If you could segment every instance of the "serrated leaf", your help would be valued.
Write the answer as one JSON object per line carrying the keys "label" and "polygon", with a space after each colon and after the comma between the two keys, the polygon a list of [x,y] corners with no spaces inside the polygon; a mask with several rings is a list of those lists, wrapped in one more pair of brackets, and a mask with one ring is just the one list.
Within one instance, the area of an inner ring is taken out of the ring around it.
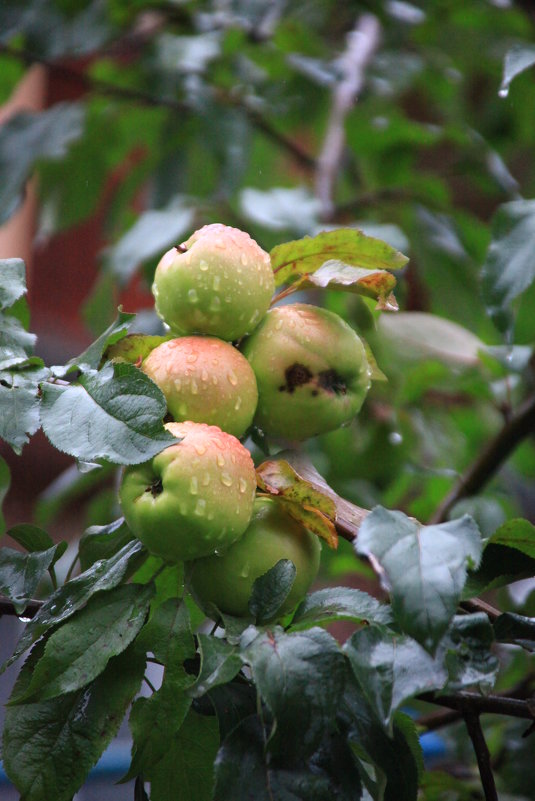
{"label": "serrated leaf", "polygon": [[405,265],[409,259],[384,242],[369,236],[355,229],[339,229],[321,233],[316,236],[289,242],[279,245],[272,249],[270,255],[275,278],[276,286],[292,282],[301,276],[314,273],[328,261],[335,260],[348,266],[372,271],[397,269]]}
{"label": "serrated leaf", "polygon": [[535,246],[535,200],[518,200],[501,205],[494,216],[492,223],[492,239],[482,271],[482,293],[489,312],[499,330],[506,331],[511,325],[510,308],[513,300],[523,293],[535,280],[535,262],[532,257]]}
{"label": "serrated leaf", "polygon": [[213,801],[214,762],[219,744],[219,736],[216,718],[199,715],[190,710],[180,730],[170,741],[170,747],[167,753],[157,764],[151,774],[151,801],[176,801],[180,797],[192,801]]}
{"label": "serrated leaf", "polygon": [[488,544],[501,545],[516,549],[527,555],[532,559],[535,559],[535,526],[525,519],[520,518],[516,519],[512,519],[502,524],[492,535]]}
{"label": "serrated leaf", "polygon": [[29,441],[29,437],[39,429],[40,424],[39,413],[40,401],[38,395],[40,382],[48,376],[49,370],[33,367],[23,371],[0,372],[0,438],[6,441],[19,455],[24,445]]}
{"label": "serrated leaf", "polygon": [[2,508],[4,500],[9,490],[11,481],[10,471],[6,462],[2,456],[0,456],[0,536],[4,534],[6,526]]}
{"label": "serrated leaf", "polygon": [[56,590],[43,604],[37,613],[24,630],[13,655],[2,667],[2,671],[10,665],[50,628],[62,622],[84,606],[95,592],[112,589],[120,583],[133,563],[145,558],[144,548],[138,540],[128,544],[111,559],[98,561],[89,569]]}
{"label": "serrated leaf", "polygon": [[[307,458],[295,451],[287,450],[279,453],[276,459],[268,459],[257,467],[257,480],[261,489],[285,501],[285,510],[325,540],[332,548],[337,546],[337,530],[341,530],[346,535],[355,536],[362,521],[368,512],[338,496]],[[331,522],[336,526],[333,532]]]}
{"label": "serrated leaf", "polygon": [[242,661],[237,648],[224,640],[200,633],[197,635],[201,660],[201,666],[199,674],[194,684],[189,688],[188,693],[195,698],[200,697],[216,686],[230,682],[239,672],[242,666]]}
{"label": "serrated leaf", "polygon": [[84,608],[48,637],[43,655],[34,668],[30,682],[22,694],[13,694],[9,703],[18,704],[34,700],[44,701],[83,688],[103,672],[110,659],[122,653],[134,639],[144,623],[154,591],[153,584],[143,585],[127,584],[93,596]]}
{"label": "serrated leaf", "polygon": [[[139,689],[145,667],[145,657],[132,648],[110,661],[105,671],[89,687],[53,699],[7,708],[3,740],[3,758],[5,771],[20,792],[22,801],[40,801],[50,797],[57,801],[69,801],[82,785],[88,773],[118,730],[127,707]],[[25,664],[15,685],[14,694],[23,694],[31,680],[34,665],[42,654],[43,646],[38,644]]]}
{"label": "serrated leaf", "polygon": [[105,255],[107,266],[123,285],[127,283],[141,263],[159,255],[178,241],[191,227],[193,221],[194,209],[186,207],[182,198],[174,198],[165,209],[145,211],[133,225],[113,247],[109,249]]}
{"label": "serrated leaf", "polygon": [[535,45],[529,44],[524,42],[513,45],[507,52],[504,59],[503,72],[503,76],[499,91],[500,96],[505,97],[508,93],[510,85],[517,76],[535,64]]}
{"label": "serrated leaf", "polygon": [[25,111],[19,113],[7,120],[0,130],[0,172],[3,178],[0,188],[0,224],[6,221],[14,212],[20,204],[22,189],[36,161],[46,159],[58,159],[65,155],[71,143],[81,136],[83,131],[84,113],[82,106],[69,103],[58,103],[48,109],[37,113]]}
{"label": "serrated leaf", "polygon": [[163,395],[155,384],[143,373],[132,365],[125,363],[106,366],[102,371],[83,375],[78,383],[65,386],[48,383],[44,386],[41,408],[41,421],[46,435],[55,447],[79,459],[92,462],[98,459],[105,459],[117,464],[135,464],[146,461],[174,442],[175,438],[163,428],[162,420],[166,412],[166,403]]}
{"label": "serrated leaf", "polygon": [[381,603],[367,593],[360,590],[347,587],[334,587],[319,590],[308,595],[297,609],[290,625],[291,630],[308,628],[315,625],[327,624],[336,620],[345,620],[353,622],[366,622],[370,624],[387,624],[393,621],[392,614],[389,606]]}
{"label": "serrated leaf", "polygon": [[103,358],[112,361],[126,361],[140,367],[141,362],[149,355],[152,350],[161,344],[172,339],[174,335],[169,335],[163,336],[139,334],[127,334],[124,338],[114,344],[109,345],[105,350]]}
{"label": "serrated leaf", "polygon": [[288,559],[281,559],[264,574],[258,577],[254,582],[248,607],[251,614],[259,624],[272,620],[289,595],[296,576],[296,566]]}
{"label": "serrated leaf", "polygon": [[351,266],[335,259],[329,259],[313,273],[307,273],[293,280],[292,287],[294,291],[299,291],[318,288],[343,291],[372,298],[378,301],[377,308],[396,312],[398,306],[393,293],[396,283],[396,277],[384,270],[373,270]]}
{"label": "serrated leaf", "polygon": [[391,594],[394,617],[402,630],[420,643],[432,653],[452,620],[464,586],[468,566],[478,566],[481,556],[482,546],[480,533],[473,519],[467,515],[440,525],[424,526],[400,512],[392,512],[377,506],[362,524],[355,546],[358,553],[369,557]]}
{"label": "serrated leaf", "polygon": [[275,722],[267,745],[271,752],[277,754],[306,756],[311,754],[318,745],[325,730],[330,727],[343,689],[345,670],[343,657],[334,638],[322,629],[314,628],[304,632],[286,633],[277,626],[273,631],[259,633],[243,651],[243,658],[251,667],[258,690],[274,716]]}
{"label": "serrated leaf", "polygon": [[55,545],[43,551],[25,554],[10,548],[4,547],[0,549],[0,593],[12,602],[18,614],[22,614],[27,604],[35,595],[38,585],[53,562],[59,545]]}
{"label": "serrated leaf", "polygon": [[378,329],[381,334],[402,358],[409,360],[434,359],[451,366],[476,366],[480,364],[479,352],[485,348],[484,343],[470,331],[456,323],[432,314],[421,312],[405,312],[391,315],[385,314],[378,319]]}
{"label": "serrated leaf", "polygon": [[359,684],[371,708],[385,727],[390,727],[394,712],[406,701],[419,693],[440,688],[445,684],[447,677],[446,669],[432,657],[412,638],[373,628],[364,628],[355,633],[343,648]]}
{"label": "serrated leaf", "polygon": [[127,336],[127,332],[130,326],[133,322],[136,316],[135,314],[125,313],[120,310],[114,322],[84,351],[78,356],[73,358],[63,367],[53,367],[52,369],[55,375],[59,376],[63,376],[73,368],[77,368],[84,372],[95,370],[99,368],[103,355],[107,348],[114,345]]}
{"label": "serrated leaf", "polygon": [[20,298],[27,292],[26,282],[25,278],[26,272],[25,264],[22,259],[14,258],[8,259],[0,259],[0,310],[8,309]]}
{"label": "serrated leaf", "polygon": [[87,529],[82,535],[79,542],[79,558],[82,571],[86,570],[98,560],[112,557],[122,548],[134,539],[134,536],[124,521],[124,517],[119,519],[105,526],[93,526]]}

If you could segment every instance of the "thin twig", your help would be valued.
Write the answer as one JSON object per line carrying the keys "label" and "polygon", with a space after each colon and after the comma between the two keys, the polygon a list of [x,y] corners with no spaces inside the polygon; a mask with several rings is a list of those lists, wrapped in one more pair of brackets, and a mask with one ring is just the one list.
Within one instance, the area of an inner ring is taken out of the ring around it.
{"label": "thin twig", "polygon": [[476,755],[480,775],[486,801],[498,801],[498,796],[494,776],[492,771],[490,753],[482,730],[478,712],[477,714],[471,707],[467,706],[463,713],[464,720]]}
{"label": "thin twig", "polygon": [[[189,103],[166,97],[155,96],[142,90],[125,87],[93,77],[82,70],[56,63],[52,60],[42,57],[26,49],[2,44],[0,48],[0,52],[29,65],[36,63],[43,65],[51,72],[65,80],[79,85],[81,89],[150,107],[164,108],[179,115],[194,113],[194,109]],[[288,138],[277,129],[242,97],[235,97],[217,88],[214,92],[214,98],[226,105],[240,109],[247,117],[255,128],[274,142],[291,156],[303,167],[312,171],[316,165],[315,161],[300,145]]]}
{"label": "thin twig", "polygon": [[316,194],[321,203],[323,220],[331,220],[334,209],[333,199],[334,189],[342,160],[345,142],[345,119],[363,86],[365,70],[379,44],[381,28],[378,20],[373,14],[363,14],[359,19],[355,28],[347,35],[347,48],[340,60],[341,79],[334,90],[331,109],[324,141],[317,163]]}
{"label": "thin twig", "polygon": [[504,425],[499,432],[462,476],[457,484],[444,499],[431,519],[430,523],[440,523],[446,520],[449,512],[457,502],[463,498],[477,494],[485,485],[520,443],[524,439],[535,431],[535,394],[527,398]]}
{"label": "thin twig", "polygon": [[495,695],[481,695],[471,692],[460,692],[454,695],[440,695],[433,693],[424,693],[418,696],[420,700],[459,711],[464,714],[464,710],[467,705],[475,712],[479,714],[485,713],[503,715],[531,720],[535,720],[535,714],[534,703],[532,699],[520,699]]}
{"label": "thin twig", "polygon": [[495,621],[502,613],[497,609],[486,602],[478,598],[466,600],[461,602],[460,605],[464,610],[471,613],[478,612],[482,612],[486,614],[491,622]]}

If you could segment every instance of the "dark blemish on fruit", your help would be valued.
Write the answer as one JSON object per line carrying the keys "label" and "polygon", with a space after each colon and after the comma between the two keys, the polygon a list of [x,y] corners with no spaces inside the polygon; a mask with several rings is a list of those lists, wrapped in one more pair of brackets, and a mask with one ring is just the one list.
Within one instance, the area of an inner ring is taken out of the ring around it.
{"label": "dark blemish on fruit", "polygon": [[187,247],[186,247],[183,245],[176,245],[175,247],[180,253],[184,253],[187,252]]}
{"label": "dark blemish on fruit", "polygon": [[347,385],[339,374],[333,369],[323,371],[318,374],[318,386],[324,390],[332,392],[337,395],[343,395],[347,394]]}
{"label": "dark blemish on fruit", "polygon": [[315,390],[312,390],[311,394],[313,397],[317,397],[319,393],[317,389],[313,389]]}
{"label": "dark blemish on fruit", "polygon": [[157,480],[147,487],[145,491],[147,492],[151,492],[152,496],[156,497],[163,492],[163,485],[161,479],[157,479]]}
{"label": "dark blemish on fruit", "polygon": [[297,387],[302,386],[310,382],[313,377],[313,375],[309,369],[304,365],[299,363],[294,363],[285,370],[285,374],[286,384],[279,386],[279,391],[286,391],[291,394],[294,392]]}

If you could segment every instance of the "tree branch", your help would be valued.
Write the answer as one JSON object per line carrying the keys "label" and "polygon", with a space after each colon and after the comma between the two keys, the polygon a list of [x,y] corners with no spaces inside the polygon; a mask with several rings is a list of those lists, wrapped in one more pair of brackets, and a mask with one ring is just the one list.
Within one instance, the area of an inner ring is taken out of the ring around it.
{"label": "tree branch", "polygon": [[424,693],[417,696],[420,700],[459,711],[464,717],[464,711],[468,706],[474,713],[481,714],[486,713],[503,715],[531,720],[535,720],[535,701],[531,699],[520,699],[496,695],[483,696],[472,692],[460,692],[454,695],[440,695],[433,693]]}
{"label": "tree branch", "polygon": [[[92,77],[82,70],[56,63],[52,60],[37,55],[25,49],[2,44],[0,48],[0,52],[29,65],[36,63],[43,65],[52,73],[67,81],[77,84],[83,91],[96,93],[150,107],[165,108],[174,113],[181,115],[194,112],[194,108],[187,102],[164,97],[158,97],[142,90],[119,86],[113,83]],[[214,98],[228,106],[233,106],[243,111],[253,126],[285,151],[303,167],[309,170],[315,169],[316,161],[300,145],[288,138],[278,130],[243,98],[235,98],[217,89],[214,92]]]}
{"label": "tree branch", "polygon": [[482,784],[486,801],[498,801],[497,791],[491,765],[490,753],[482,730],[478,712],[473,711],[472,707],[468,707],[464,710],[463,715],[466,725],[476,756]]}
{"label": "tree branch", "polygon": [[535,431],[535,394],[527,398],[506,423],[500,431],[467,470],[456,485],[444,499],[431,519],[430,523],[440,523],[446,520],[449,512],[456,503],[463,498],[477,494],[492,477],[499,468],[507,459],[520,442]]}
{"label": "tree branch", "polygon": [[345,142],[345,132],[344,127],[345,119],[364,83],[364,72],[379,44],[381,30],[379,20],[373,14],[363,14],[359,19],[355,28],[347,37],[347,49],[340,60],[341,68],[341,79],[334,90],[331,109],[324,142],[317,162],[316,193],[322,207],[322,215],[325,220],[331,219],[334,211],[333,193],[343,154]]}

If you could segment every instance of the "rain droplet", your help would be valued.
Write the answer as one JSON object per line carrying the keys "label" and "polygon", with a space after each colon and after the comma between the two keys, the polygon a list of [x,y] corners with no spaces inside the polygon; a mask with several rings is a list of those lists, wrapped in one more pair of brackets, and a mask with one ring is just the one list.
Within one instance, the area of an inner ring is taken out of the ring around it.
{"label": "rain droplet", "polygon": [[238,380],[234,372],[233,371],[229,371],[227,375],[227,378],[229,382],[232,386],[237,386],[238,382]]}
{"label": "rain droplet", "polygon": [[186,356],[186,361],[189,363],[194,363],[196,362],[198,358],[198,354],[194,352],[190,353]]}
{"label": "rain droplet", "polygon": [[209,265],[208,264],[205,260],[201,260],[199,263],[199,269],[204,272],[205,272],[209,269]]}
{"label": "rain droplet", "polygon": [[196,290],[192,288],[192,289],[188,290],[187,296],[190,303],[197,303],[198,301],[198,295]]}
{"label": "rain droplet", "polygon": [[220,282],[221,280],[219,275],[215,275],[213,279],[213,283],[212,285],[214,290],[217,291],[220,289]]}
{"label": "rain droplet", "polygon": [[197,395],[199,391],[198,385],[196,381],[192,377],[191,384],[191,392],[193,395]]}
{"label": "rain droplet", "polygon": [[248,263],[247,258],[244,254],[242,252],[240,260],[243,266],[247,266]]}
{"label": "rain droplet", "polygon": [[498,96],[503,99],[508,97],[509,92],[509,88],[508,86],[506,87],[504,86],[500,88],[498,92]]}
{"label": "rain droplet", "polygon": [[247,488],[247,483],[244,478],[240,478],[239,481],[239,491],[242,495],[246,492]]}
{"label": "rain droplet", "polygon": [[201,498],[202,499],[198,499],[195,507],[194,514],[197,516],[201,517],[205,516],[206,512],[206,500]]}
{"label": "rain droplet", "polygon": [[181,387],[182,383],[180,378],[176,378],[174,381],[174,384],[175,388],[177,391],[178,393],[181,389]]}
{"label": "rain droplet", "polygon": [[201,443],[195,443],[194,446],[195,450],[200,457],[206,453],[206,447]]}
{"label": "rain droplet", "polygon": [[395,446],[400,445],[403,441],[403,437],[399,432],[395,431],[394,431],[388,435],[388,439],[389,443]]}
{"label": "rain droplet", "polygon": [[202,485],[205,487],[209,485],[211,480],[211,477],[209,473],[205,473],[202,480]]}
{"label": "rain droplet", "polygon": [[203,368],[202,372],[201,373],[201,379],[203,382],[207,382],[209,378],[209,376],[207,370]]}
{"label": "rain droplet", "polygon": [[276,321],[275,325],[275,329],[280,330],[282,327],[283,323],[284,322],[280,319]]}
{"label": "rain droplet", "polygon": [[221,483],[225,486],[229,487],[232,486],[232,478],[229,473],[225,472],[223,472],[220,477]]}
{"label": "rain droplet", "polygon": [[223,467],[225,466],[225,461],[224,457],[220,452],[217,456],[217,462],[218,466]]}
{"label": "rain droplet", "polygon": [[198,494],[198,480],[196,476],[192,476],[190,482],[190,494],[194,495]]}
{"label": "rain droplet", "polygon": [[234,407],[235,411],[238,411],[240,408],[242,404],[242,400],[241,396],[238,396],[235,403]]}
{"label": "rain droplet", "polygon": [[219,297],[217,296],[213,296],[210,303],[210,310],[213,311],[217,311],[220,309],[221,305],[221,301]]}
{"label": "rain droplet", "polygon": [[260,316],[260,313],[258,309],[256,309],[250,318],[249,323],[252,325],[256,323]]}
{"label": "rain droplet", "polygon": [[240,572],[240,577],[247,578],[249,574],[250,570],[250,566],[248,563],[244,563],[244,564]]}

